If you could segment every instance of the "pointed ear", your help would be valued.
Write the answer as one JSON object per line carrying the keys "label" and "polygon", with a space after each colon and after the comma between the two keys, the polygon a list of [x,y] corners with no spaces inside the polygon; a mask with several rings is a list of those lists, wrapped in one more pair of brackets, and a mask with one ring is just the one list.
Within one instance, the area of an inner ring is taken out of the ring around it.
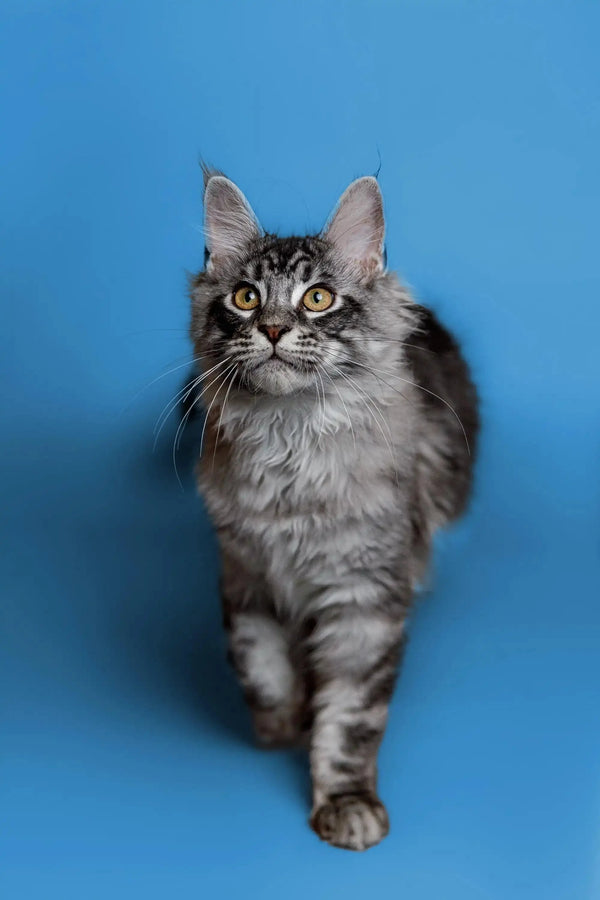
{"label": "pointed ear", "polygon": [[337,251],[359,271],[364,279],[384,271],[383,247],[385,228],[382,196],[376,179],[370,175],[353,181],[341,197],[321,235],[324,239],[333,244]]}
{"label": "pointed ear", "polygon": [[234,183],[221,174],[210,175],[207,179],[205,175],[204,210],[205,220],[204,224],[207,250],[209,254],[208,269],[212,268],[219,263],[240,255],[251,241],[261,236],[262,231],[255,215],[244,195]]}

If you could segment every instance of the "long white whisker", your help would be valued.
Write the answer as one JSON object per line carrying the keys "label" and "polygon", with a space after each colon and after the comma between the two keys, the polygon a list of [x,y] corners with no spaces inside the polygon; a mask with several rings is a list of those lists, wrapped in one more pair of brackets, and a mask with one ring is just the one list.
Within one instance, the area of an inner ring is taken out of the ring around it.
{"label": "long white whisker", "polygon": [[351,418],[346,404],[339,389],[338,388],[333,378],[331,377],[322,364],[316,363],[317,367],[325,374],[333,386],[344,408],[353,438],[354,449],[356,450],[356,437]]}
{"label": "long white whisker", "polygon": [[373,420],[379,429],[390,453],[392,464],[396,477],[396,483],[399,484],[399,478],[397,470],[395,457],[391,442],[392,436],[390,427],[378,408],[376,411],[381,418],[388,430],[390,438],[389,441],[379,422],[375,417],[369,407],[375,409],[376,405],[353,379],[332,363],[330,362],[334,369],[342,377],[347,381],[359,396],[358,391],[362,395],[363,401]]}
{"label": "long white whisker", "polygon": [[235,363],[231,363],[225,370],[217,373],[216,377],[201,389],[197,398],[193,402],[182,419],[175,435],[175,442],[176,448],[178,451],[185,426],[190,416],[193,409],[207,391],[222,378],[225,379],[231,370],[232,367],[236,365]]}
{"label": "long white whisker", "polygon": [[132,406],[142,393],[143,393],[156,383],[176,371],[189,367],[205,358],[208,354],[187,358],[187,361],[168,370],[155,378],[138,390],[131,400],[126,404],[121,413],[121,415]]}
{"label": "long white whisker", "polygon": [[370,341],[385,343],[395,343],[401,346],[417,349],[436,355],[435,351],[429,348],[403,341],[399,339],[375,336],[361,337],[349,335],[349,339],[357,343],[367,343]]}
{"label": "long white whisker", "polygon": [[215,443],[213,451],[212,464],[212,470],[214,470],[214,466],[218,442],[221,430],[221,426],[227,400],[235,379],[237,372],[237,363],[231,375],[231,376],[223,402],[218,422],[215,439]]}
{"label": "long white whisker", "polygon": [[167,402],[160,414],[154,427],[155,439],[155,444],[164,424],[175,407],[180,403],[187,399],[194,389],[200,382],[202,376],[198,376],[191,382],[187,383],[178,391],[176,395]]}
{"label": "long white whisker", "polygon": [[187,384],[166,404],[161,413],[154,428],[155,434],[154,446],[156,446],[159,436],[168,418],[179,403],[187,400],[196,387],[213,372],[220,367],[226,364],[232,358],[229,356],[195,378],[192,382]]}
{"label": "long white whisker", "polygon": [[[470,448],[465,428],[458,414],[451,404],[438,394],[423,386],[417,383],[413,382],[394,373],[383,370],[377,369],[352,361],[352,365],[357,365],[373,373],[379,372],[402,381],[427,393],[436,398],[441,402],[452,412],[461,428],[469,456],[471,455]],[[389,387],[401,394],[400,390],[391,386]]]}
{"label": "long white whisker", "polygon": [[[210,412],[213,405],[220,391],[222,383],[217,390],[205,414],[205,418],[201,434],[199,455],[202,456],[204,445],[204,438]],[[228,372],[224,373],[221,373],[221,376],[225,378],[230,373]]]}
{"label": "long white whisker", "polygon": [[325,402],[326,394],[323,380],[318,368],[314,368],[319,378],[321,385],[322,392],[321,413],[321,420],[319,436],[319,439],[324,430],[325,424]]}
{"label": "long white whisker", "polygon": [[[320,400],[321,402],[319,386],[317,382],[315,382],[315,387],[317,398],[317,406],[320,410]],[[315,440],[313,446],[315,450],[318,449],[319,445],[320,431],[315,436]]]}
{"label": "long white whisker", "polygon": [[[183,490],[183,486],[179,477],[176,461],[176,454],[179,448],[180,440],[187,421],[195,405],[199,402],[206,390],[211,387],[214,383],[228,374],[230,370],[226,370],[224,374],[223,372],[218,373],[217,377],[211,381],[209,385],[205,386],[198,396],[193,402],[178,426],[173,443],[172,457],[175,473],[181,489]],[[222,383],[217,390],[208,410],[207,415],[222,386]],[[207,422],[205,418],[202,435],[204,434],[204,428]]]}
{"label": "long white whisker", "polygon": [[379,384],[383,384],[385,385],[395,392],[399,394],[412,406],[414,406],[408,397],[407,397],[397,388],[392,385],[388,382],[383,379],[373,370],[371,368],[352,360],[352,365],[360,366],[361,368],[365,368],[369,373],[373,375]]}

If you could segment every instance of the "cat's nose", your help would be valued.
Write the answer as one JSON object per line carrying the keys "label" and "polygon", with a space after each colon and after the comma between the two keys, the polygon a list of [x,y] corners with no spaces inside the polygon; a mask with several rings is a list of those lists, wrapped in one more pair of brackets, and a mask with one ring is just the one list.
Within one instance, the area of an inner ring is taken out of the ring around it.
{"label": "cat's nose", "polygon": [[276,344],[282,334],[283,334],[291,330],[288,326],[278,325],[268,325],[262,324],[258,326],[258,330],[265,334],[272,343]]}

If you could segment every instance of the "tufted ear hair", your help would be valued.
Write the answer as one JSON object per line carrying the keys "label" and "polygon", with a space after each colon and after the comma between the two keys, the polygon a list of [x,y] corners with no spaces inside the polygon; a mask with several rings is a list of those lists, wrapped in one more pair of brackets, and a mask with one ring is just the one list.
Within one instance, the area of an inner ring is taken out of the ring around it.
{"label": "tufted ear hair", "polygon": [[244,251],[248,244],[262,235],[262,230],[254,213],[243,193],[233,182],[221,174],[215,174],[204,168],[205,189],[204,194],[204,227],[208,257],[208,269],[213,268],[233,257],[239,257]]}
{"label": "tufted ear hair", "polygon": [[323,238],[333,245],[340,255],[348,261],[360,274],[363,278],[370,278],[384,270],[384,241],[385,227],[382,196],[376,179],[372,176],[366,176],[353,181],[342,195],[321,234]]}

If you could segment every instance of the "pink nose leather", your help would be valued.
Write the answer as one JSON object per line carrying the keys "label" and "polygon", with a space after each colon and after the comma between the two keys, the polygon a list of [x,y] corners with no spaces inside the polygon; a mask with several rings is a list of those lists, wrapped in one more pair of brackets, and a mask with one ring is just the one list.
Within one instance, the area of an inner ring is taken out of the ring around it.
{"label": "pink nose leather", "polygon": [[270,340],[275,341],[279,338],[280,332],[280,328],[277,326],[266,326],[265,330]]}
{"label": "pink nose leather", "polygon": [[278,341],[281,335],[291,329],[283,325],[266,325],[262,324],[258,326],[259,330],[268,336],[269,340],[274,344]]}

